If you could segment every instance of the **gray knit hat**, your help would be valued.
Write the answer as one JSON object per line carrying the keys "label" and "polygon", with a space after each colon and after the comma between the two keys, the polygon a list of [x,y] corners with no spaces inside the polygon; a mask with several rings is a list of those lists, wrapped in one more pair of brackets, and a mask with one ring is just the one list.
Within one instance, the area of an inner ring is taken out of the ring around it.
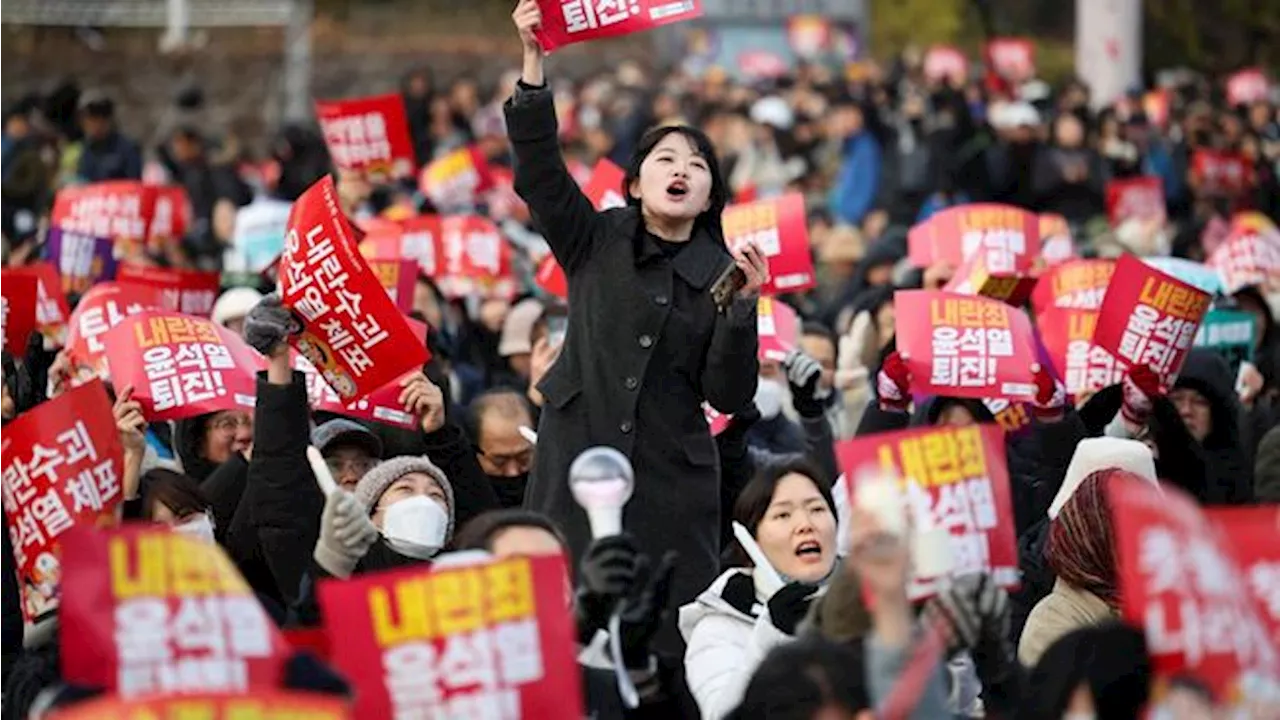
{"label": "gray knit hat", "polygon": [[355,496],[368,510],[371,515],[381,496],[396,480],[409,473],[418,472],[432,476],[446,494],[448,523],[445,539],[447,543],[452,538],[455,520],[455,504],[453,488],[443,471],[425,456],[399,456],[380,463],[368,471],[359,481],[354,492]]}

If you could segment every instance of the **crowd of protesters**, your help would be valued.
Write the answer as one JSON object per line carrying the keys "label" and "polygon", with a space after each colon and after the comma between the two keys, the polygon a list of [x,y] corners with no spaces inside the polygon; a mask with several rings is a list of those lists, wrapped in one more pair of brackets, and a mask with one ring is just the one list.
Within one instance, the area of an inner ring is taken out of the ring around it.
{"label": "crowd of protesters", "polygon": [[[236,227],[257,203],[289,203],[331,170],[322,136],[309,126],[285,127],[258,158],[238,139],[202,126],[200,93],[188,93],[164,144],[142,148],[116,120],[112,98],[68,84],[5,109],[3,135],[3,231],[6,268],[38,261],[55,193],[72,185],[155,176],[184,187],[192,209],[187,235],[160,253],[137,250],[130,263],[228,271],[211,317],[264,356],[253,411],[227,410],[173,422],[150,422],[126,386],[111,388],[125,463],[123,516],[219,544],[276,622],[291,629],[318,625],[317,583],[430,562],[445,553],[476,549],[496,556],[568,554],[587,708],[593,717],[863,718],[890,701],[915,652],[938,627],[944,652],[903,707],[911,717],[1125,718],[1140,715],[1157,687],[1144,633],[1123,621],[1107,484],[1118,479],[1179,487],[1204,506],[1280,503],[1280,340],[1270,287],[1250,285],[1218,300],[1255,316],[1253,358],[1238,374],[1213,351],[1193,349],[1172,388],[1141,366],[1091,397],[1070,398],[1046,368],[1037,375],[1031,432],[1007,441],[1021,586],[1009,594],[986,575],[961,576],[923,605],[908,602],[909,546],[877,513],[850,502],[833,447],[838,441],[906,428],[994,422],[981,400],[912,397],[912,378],[895,347],[894,290],[944,286],[957,268],[909,266],[907,229],[945,208],[992,201],[1066,218],[1079,256],[1162,255],[1205,261],[1205,237],[1247,209],[1280,221],[1280,106],[1273,97],[1231,108],[1214,82],[1187,74],[1165,89],[1167,114],[1149,115],[1139,90],[1095,111],[1086,84],[1002,86],[926,78],[918,58],[840,68],[806,63],[779,77],[742,81],[715,67],[699,74],[632,63],[570,83],[537,47],[538,5],[522,0],[514,13],[524,65],[489,87],[465,75],[444,86],[425,68],[407,74],[401,91],[418,164],[473,145],[492,165],[510,167],[526,210],[494,215],[515,257],[516,295],[451,297],[428,275],[416,278],[412,316],[427,324],[431,361],[404,382],[399,401],[416,420],[413,431],[313,411],[287,346],[298,325],[270,281],[245,270]],[[757,360],[756,299],[770,272],[757,248],[725,249],[719,214],[734,199],[770,197],[803,192],[818,286],[784,298],[803,318],[796,349],[783,361]],[[4,719],[97,693],[61,681],[56,614],[23,626],[10,532],[4,533]],[[636,471],[622,535],[595,539],[565,480],[580,452],[602,444],[623,450]],[[78,383],[76,360],[36,336],[25,355],[3,354],[5,423]],[[438,211],[414,186],[337,174],[343,209],[354,222]],[[1167,219],[1159,226],[1115,227],[1107,220],[1107,181],[1144,175],[1160,177]],[[599,214],[578,190],[570,170],[604,159],[624,168],[627,207]],[[1249,163],[1245,181],[1227,190],[1205,184],[1190,159],[1201,148],[1237,154]],[[621,658],[639,694],[638,708],[626,707],[613,676],[586,658],[609,631],[621,635]],[[285,678],[290,687],[342,694],[352,690],[330,667],[299,654]],[[549,251],[567,274],[568,306],[533,283],[534,268]],[[305,458],[309,445],[320,451],[339,489],[322,493]],[[709,291],[726,266],[740,268],[744,280],[721,304]],[[1208,717],[1207,699],[1193,682],[1184,689],[1182,717]],[[733,418],[714,438],[705,423],[703,402]]]}

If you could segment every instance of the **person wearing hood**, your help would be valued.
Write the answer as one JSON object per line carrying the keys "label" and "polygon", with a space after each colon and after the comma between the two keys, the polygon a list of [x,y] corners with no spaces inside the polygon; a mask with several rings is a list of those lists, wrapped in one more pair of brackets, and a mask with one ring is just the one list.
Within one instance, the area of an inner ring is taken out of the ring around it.
{"label": "person wearing hood", "polygon": [[243,459],[243,455],[249,452],[254,440],[254,416],[242,410],[223,410],[204,414],[175,422],[175,453],[185,473],[202,482],[211,476],[220,466],[236,457]]}
{"label": "person wearing hood", "polygon": [[679,627],[686,642],[685,667],[689,685],[705,720],[721,718],[738,705],[752,673],[770,649],[791,641],[812,600],[826,582],[836,564],[836,524],[833,499],[820,471],[802,460],[762,469],[740,494],[734,516],[751,538],[741,538],[735,548],[737,565],[720,576],[696,600],[680,608]]}

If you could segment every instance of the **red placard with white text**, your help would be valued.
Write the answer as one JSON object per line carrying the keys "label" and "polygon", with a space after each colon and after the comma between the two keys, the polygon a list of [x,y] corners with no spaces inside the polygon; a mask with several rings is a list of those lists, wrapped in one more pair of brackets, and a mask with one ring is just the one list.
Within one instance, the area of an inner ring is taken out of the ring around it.
{"label": "red placard with white text", "polygon": [[[915,529],[943,528],[951,535],[951,578],[974,573],[988,573],[1001,587],[1014,588],[1020,584],[1010,484],[1003,429],[990,423],[963,427],[941,426],[877,434],[836,444],[836,454],[849,485],[851,506],[856,500],[858,478],[888,476],[898,478]],[[918,601],[935,594],[946,578],[913,576],[908,583],[908,598]]]}
{"label": "red placard with white text", "polygon": [[33,274],[4,269],[0,274],[0,325],[3,329],[4,348],[17,358],[24,357],[30,336],[37,328],[38,280]]}
{"label": "red placard with white text", "polygon": [[477,215],[444,217],[441,223],[441,262],[438,267],[437,284],[446,297],[457,298],[478,294],[484,297],[512,297],[517,289],[512,273],[511,248],[499,229],[490,219]]}
{"label": "red placard with white text", "polygon": [[1039,215],[1039,233],[1041,240],[1041,248],[1040,259],[1046,267],[1054,267],[1077,257],[1071,232],[1065,217],[1057,214],[1048,213]]}
{"label": "red placard with white text", "polygon": [[987,267],[987,259],[990,253],[976,252],[967,257],[955,272],[951,280],[942,289],[959,294],[981,296],[1001,301],[1015,307],[1020,307],[1027,300],[1037,283],[1037,279],[1029,274],[1020,275],[1012,272],[994,272]]}
{"label": "red placard with white text", "polygon": [[592,171],[590,179],[583,188],[583,192],[597,210],[601,211],[626,206],[626,199],[622,193],[622,187],[625,177],[624,171],[615,164],[607,159],[601,159],[596,165]]}
{"label": "red placard with white text", "polygon": [[1162,179],[1157,176],[1142,176],[1130,178],[1114,179],[1108,181],[1105,191],[1108,217],[1112,227],[1117,227],[1126,221],[1132,219],[1163,224],[1166,219],[1166,210]]}
{"label": "red placard with white text", "polygon": [[1226,236],[1209,256],[1208,264],[1219,271],[1225,291],[1230,294],[1249,286],[1258,286],[1269,292],[1280,289],[1280,233],[1266,216],[1256,212],[1238,213],[1233,219]]}
{"label": "red placard with white text", "polygon": [[967,82],[969,73],[968,59],[962,51],[954,46],[944,45],[936,45],[929,48],[923,59],[923,72],[926,79],[934,83],[949,82],[952,87],[960,88]]}
{"label": "red placard with white text", "polygon": [[263,359],[239,335],[208,320],[166,311],[147,311],[128,317],[101,337],[113,384],[119,388],[132,384],[134,399],[140,403],[148,421],[176,420],[224,410],[244,410],[253,408],[256,394],[256,373],[266,368]]}
{"label": "red placard with white text", "polygon": [[417,263],[410,259],[368,259],[368,265],[378,279],[381,285],[396,305],[402,312],[407,313],[413,311],[413,297],[417,274]]}
{"label": "red placard with white text", "polygon": [[155,525],[134,525],[105,532],[79,527],[64,536],[62,557],[65,588],[59,622],[63,677],[68,683],[103,688],[125,699],[156,694],[217,692],[236,694],[255,688],[278,688],[290,648],[236,567],[218,544]]}
{"label": "red placard with white text", "polygon": [[326,176],[303,193],[293,205],[279,272],[280,293],[285,306],[292,310],[304,326],[301,334],[290,338],[290,344],[306,356],[345,402],[353,402],[427,361],[426,351],[357,249],[351,228],[340,209],[333,180]]}
{"label": "red placard with white text", "polygon": [[162,253],[167,248],[181,241],[191,227],[191,204],[185,188],[181,185],[154,186],[150,191],[153,195],[152,204],[152,211],[147,230],[147,245],[149,250],[157,254]]}
{"label": "red placard with white text", "polygon": [[57,270],[50,262],[38,262],[13,270],[33,274],[37,279],[37,297],[36,314],[37,328],[47,340],[57,347],[64,344],[70,312],[61,284],[61,279]]}
{"label": "red placard with white text", "polygon": [[60,544],[63,534],[78,524],[101,526],[115,524],[115,509],[123,497],[123,452],[108,395],[100,380],[67,391],[24,413],[6,425],[3,437],[3,506],[13,551],[24,621],[30,622],[58,608],[61,577]]}
{"label": "red placard with white text", "polygon": [[155,187],[131,180],[117,180],[63,188],[57,192],[51,213],[50,225],[65,230],[101,237],[108,237],[127,248],[141,246],[146,241],[154,213]]}
{"label": "red placard with white text", "polygon": [[418,419],[405,410],[399,399],[402,388],[400,382],[417,370],[411,371],[353,403],[344,403],[342,398],[329,386],[305,356],[295,352],[292,356],[293,368],[303,373],[310,407],[315,411],[329,412],[353,418],[374,421],[406,429],[413,429],[418,426]]}
{"label": "red placard with white text", "polygon": [[1035,60],[1035,48],[1032,42],[1026,38],[996,37],[987,42],[985,49],[985,56],[993,71],[1002,79],[1015,83],[1021,83],[1034,78],[1036,73]]}
{"label": "red placard with white text", "polygon": [[1227,543],[1234,559],[1242,571],[1247,589],[1257,602],[1275,648],[1280,648],[1280,510],[1274,505],[1255,507],[1208,507],[1203,511]]}
{"label": "red placard with white text", "polygon": [[1089,390],[1107,386],[1114,381],[1110,371],[1109,354],[1097,351],[1093,346],[1093,338],[1099,315],[1098,311],[1090,309],[1050,307],[1042,311],[1037,311],[1037,328],[1040,340],[1067,392],[1073,396]]}
{"label": "red placard with white text", "polygon": [[[1131,365],[1149,365],[1159,375],[1166,386],[1171,387],[1192,345],[1199,327],[1212,299],[1210,295],[1155,268],[1129,254],[1118,260],[1112,280],[1101,307],[1093,341],[1094,346],[1110,355],[1114,362],[1111,372],[1112,381],[1089,389],[1096,390],[1119,381]],[[1106,376],[1105,365],[1096,372],[1091,366],[1090,373],[1099,380]]]}
{"label": "red placard with white text", "polygon": [[444,212],[463,211],[472,209],[481,194],[492,188],[493,181],[488,162],[477,146],[471,146],[458,149],[435,160],[423,167],[420,176],[420,189],[430,200],[437,210]]}
{"label": "red placard with white text", "polygon": [[361,254],[368,259],[391,260],[403,258],[415,261],[420,272],[428,277],[434,278],[439,276],[442,239],[442,222],[440,217],[435,215],[420,215],[396,222],[382,223],[369,227],[359,246]]}
{"label": "red placard with white text", "polygon": [[506,220],[514,218],[522,224],[527,223],[529,216],[527,205],[514,189],[514,174],[511,169],[499,166],[491,166],[490,173],[494,183],[485,195],[485,202],[487,209],[487,215],[496,222],[501,223]]}
{"label": "red placard with white text", "polygon": [[557,556],[527,557],[516,556],[449,567],[418,568],[361,575],[347,580],[321,581],[317,594],[331,645],[331,661],[355,687],[357,717],[524,718],[534,720],[581,717],[580,667],[577,662],[576,632],[568,610],[565,561]]}
{"label": "red placard with white text", "polygon": [[1040,277],[1031,298],[1032,305],[1038,317],[1051,308],[1096,310],[1100,309],[1109,284],[1115,271],[1116,261],[1108,259],[1080,259],[1046,270]]}
{"label": "red placard with white text", "polygon": [[726,244],[732,249],[753,241],[768,261],[770,276],[769,280],[761,289],[763,295],[800,292],[815,286],[816,282],[812,256],[810,251],[803,195],[795,191],[779,197],[726,207],[721,218]]}
{"label": "red placard with white text", "polygon": [[1033,368],[1036,362],[1035,342],[1030,321],[1024,312],[997,300],[938,291],[898,291],[894,299],[897,331],[897,348],[911,371],[911,389],[915,394],[976,398],[1003,398],[1015,400],[1030,400],[1036,395]]}
{"label": "red placard with white text", "polygon": [[1226,83],[1226,93],[1228,104],[1233,107],[1267,100],[1270,89],[1268,80],[1262,68],[1245,68],[1229,76]]}
{"label": "red placard with white text", "polygon": [[165,308],[161,291],[153,287],[129,283],[107,282],[95,285],[84,295],[70,318],[66,347],[75,364],[90,366],[97,374],[107,377],[107,371],[104,355],[105,350],[101,336],[122,322],[124,318],[148,310]]}
{"label": "red placard with white text", "polygon": [[220,290],[220,275],[215,271],[204,271],[154,267],[123,263],[118,268],[117,281],[150,286],[160,290],[164,306],[175,311],[198,316],[209,316]]}
{"label": "red placard with white text", "polygon": [[416,163],[413,145],[407,122],[403,98],[398,94],[389,94],[341,100],[320,100],[315,103],[317,117],[330,155],[337,169],[362,173],[375,181],[412,176]]}
{"label": "red placard with white text", "polygon": [[287,718],[291,720],[348,720],[354,717],[348,712],[346,699],[309,692],[286,692],[255,690],[240,694],[179,694],[149,697],[129,700],[118,697],[104,697],[75,703],[48,716],[48,720],[192,720],[258,720],[262,718]]}
{"label": "red placard with white text", "polygon": [[994,273],[1028,274],[1035,263],[1040,250],[1039,219],[1037,215],[1011,206],[989,203],[979,203],[952,207],[935,214],[925,221],[911,228],[908,234],[909,259],[915,267],[926,268],[937,263],[946,263],[958,269],[969,256],[980,252],[985,254],[987,268]]}
{"label": "red placard with white text", "polygon": [[1113,523],[1122,617],[1143,630],[1156,673],[1165,679],[1188,674],[1205,683],[1220,704],[1228,704],[1248,698],[1251,683],[1244,681],[1251,674],[1274,682],[1280,669],[1277,651],[1253,597],[1247,592],[1245,578],[1227,546],[1192,498],[1172,486],[1157,487],[1125,478],[1112,478],[1107,489]]}
{"label": "red placard with white text", "polygon": [[789,352],[797,346],[800,323],[796,311],[784,302],[765,296],[758,299],[757,324],[759,343],[759,359],[782,363]]}
{"label": "red placard with white text", "polygon": [[1191,178],[1197,185],[1197,194],[1202,196],[1236,197],[1253,187],[1255,180],[1251,164],[1244,155],[1230,152],[1207,149],[1198,149],[1193,152],[1191,163]]}
{"label": "red placard with white text", "polygon": [[624,2],[617,0],[537,0],[542,13],[542,24],[535,33],[541,48],[548,53],[566,45],[645,31],[651,28],[700,17],[702,13],[701,0],[628,0]]}

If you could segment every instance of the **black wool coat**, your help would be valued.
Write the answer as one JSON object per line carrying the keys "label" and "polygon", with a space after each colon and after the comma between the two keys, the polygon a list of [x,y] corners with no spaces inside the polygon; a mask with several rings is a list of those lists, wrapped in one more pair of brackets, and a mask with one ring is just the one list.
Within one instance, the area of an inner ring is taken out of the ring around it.
{"label": "black wool coat", "polygon": [[752,404],[758,377],[756,302],[738,298],[724,315],[718,314],[708,290],[731,260],[717,229],[699,229],[680,251],[669,258],[645,230],[637,207],[597,212],[565,168],[559,147],[552,95],[547,89],[522,86],[506,106],[506,123],[515,158],[515,189],[528,205],[568,279],[569,321],[563,352],[538,387],[546,399],[540,418],[537,457],[523,504],[548,515],[565,531],[575,558],[580,558],[591,539],[587,516],[573,501],[566,482],[570,465],[581,452],[593,446],[612,446],[631,458],[635,473],[635,491],[624,512],[623,525],[655,563],[667,549],[680,552],[671,602],[689,602],[717,576],[719,551],[720,473],[717,449],[700,406],[704,400],[723,413],[737,413]]}

